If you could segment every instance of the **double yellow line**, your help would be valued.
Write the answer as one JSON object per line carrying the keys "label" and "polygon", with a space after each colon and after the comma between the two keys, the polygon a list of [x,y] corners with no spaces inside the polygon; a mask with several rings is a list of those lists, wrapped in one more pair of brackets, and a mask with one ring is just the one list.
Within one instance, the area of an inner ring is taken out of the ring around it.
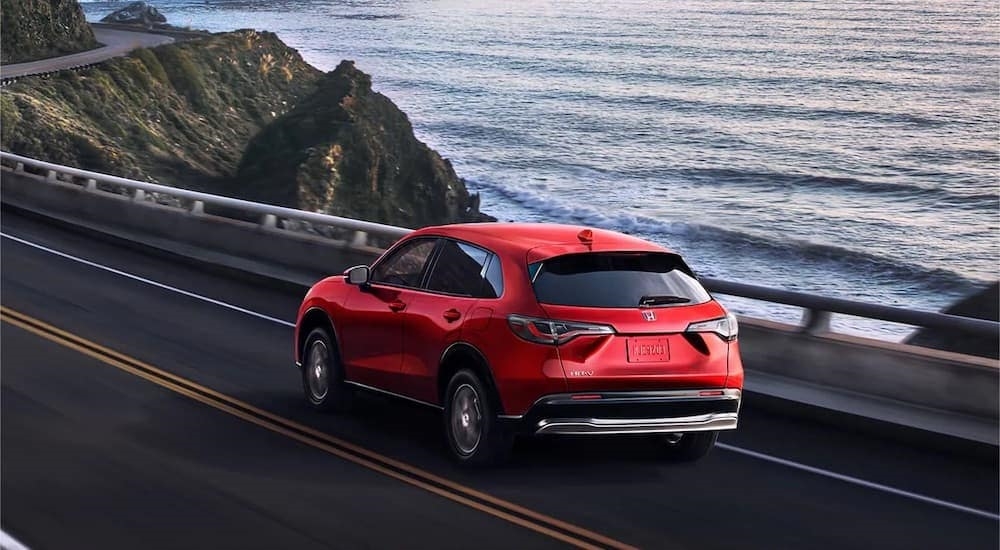
{"label": "double yellow line", "polygon": [[195,400],[272,431],[421,489],[579,548],[594,549],[604,548],[629,549],[633,547],[613,539],[462,485],[407,464],[263,410],[88,340],[6,307],[0,305],[0,319],[12,325]]}

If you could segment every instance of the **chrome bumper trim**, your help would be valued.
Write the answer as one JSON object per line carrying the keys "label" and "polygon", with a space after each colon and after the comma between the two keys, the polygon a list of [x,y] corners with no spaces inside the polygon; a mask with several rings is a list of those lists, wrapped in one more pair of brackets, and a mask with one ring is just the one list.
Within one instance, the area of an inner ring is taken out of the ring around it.
{"label": "chrome bumper trim", "polygon": [[538,422],[534,433],[538,435],[548,434],[569,435],[607,435],[630,434],[670,433],[685,432],[726,430],[737,429],[738,413],[711,413],[701,415],[671,418],[632,419],[570,418],[545,419]]}
{"label": "chrome bumper trim", "polygon": [[[741,401],[742,395],[742,390],[733,388],[699,388],[696,389],[645,391],[605,391],[595,390],[589,391],[581,390],[576,392],[546,395],[536,400],[529,409],[547,403],[560,402],[578,404],[586,403],[599,404],[607,404],[624,402],[635,403],[646,401],[654,401],[658,402],[673,401],[704,400],[708,401],[729,400]],[[572,396],[578,394],[599,394],[606,397],[598,400],[588,401],[573,401]],[[499,418],[506,420],[519,420],[525,417],[525,413],[516,415],[500,415]],[[722,395],[701,395],[707,391],[723,391]]]}

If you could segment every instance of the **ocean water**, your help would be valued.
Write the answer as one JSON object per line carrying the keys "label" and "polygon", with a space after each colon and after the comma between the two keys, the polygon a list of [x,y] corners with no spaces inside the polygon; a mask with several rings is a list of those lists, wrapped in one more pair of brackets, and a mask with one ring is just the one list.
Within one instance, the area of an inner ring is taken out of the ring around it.
{"label": "ocean water", "polygon": [[[1000,277],[1000,15],[995,1],[764,2],[624,0],[611,2],[527,0],[500,2],[406,0],[162,0],[153,2],[171,23],[216,31],[251,28],[273,31],[316,66],[327,71],[349,58],[411,117],[417,136],[449,158],[470,188],[482,194],[482,209],[501,219],[572,222],[634,233],[676,249],[702,275],[889,305],[936,311]],[[909,328],[838,317],[837,329],[889,339],[899,339]],[[798,310],[722,297],[737,312],[796,320]],[[123,2],[85,2],[87,18],[97,20]]]}

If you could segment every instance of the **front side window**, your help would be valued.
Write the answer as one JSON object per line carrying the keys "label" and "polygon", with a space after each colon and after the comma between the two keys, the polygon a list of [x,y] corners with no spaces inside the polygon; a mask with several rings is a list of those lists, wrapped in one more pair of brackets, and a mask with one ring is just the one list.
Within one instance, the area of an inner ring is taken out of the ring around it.
{"label": "front side window", "polygon": [[457,295],[484,298],[494,298],[498,296],[497,290],[488,279],[488,265],[491,261],[492,254],[486,250],[464,243],[448,239],[444,242],[429,278],[427,286],[428,290]]}
{"label": "front side window", "polygon": [[371,277],[371,282],[417,288],[420,284],[424,269],[436,243],[436,239],[415,239],[398,248],[393,254],[377,265],[373,270]]}
{"label": "front side window", "polygon": [[585,253],[558,257],[529,265],[529,273],[533,273],[533,287],[540,303],[556,305],[615,308],[652,307],[699,304],[711,300],[711,296],[694,277],[678,255],[665,253]]}

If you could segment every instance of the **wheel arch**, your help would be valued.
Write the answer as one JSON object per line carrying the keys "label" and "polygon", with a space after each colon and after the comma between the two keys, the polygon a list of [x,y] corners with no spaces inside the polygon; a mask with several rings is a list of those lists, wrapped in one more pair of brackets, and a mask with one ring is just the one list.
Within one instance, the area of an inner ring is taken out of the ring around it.
{"label": "wheel arch", "polygon": [[312,306],[302,316],[297,333],[296,345],[295,352],[296,362],[301,368],[302,356],[308,335],[316,328],[324,328],[329,331],[333,344],[339,348],[339,343],[336,331],[331,318],[325,310],[318,306]]}
{"label": "wheel arch", "polygon": [[439,363],[437,386],[437,391],[439,403],[443,408],[445,404],[445,394],[448,384],[455,373],[464,368],[472,370],[477,374],[486,386],[491,398],[497,405],[499,414],[504,414],[504,405],[493,376],[490,366],[483,353],[470,343],[462,341],[451,343],[444,352]]}

